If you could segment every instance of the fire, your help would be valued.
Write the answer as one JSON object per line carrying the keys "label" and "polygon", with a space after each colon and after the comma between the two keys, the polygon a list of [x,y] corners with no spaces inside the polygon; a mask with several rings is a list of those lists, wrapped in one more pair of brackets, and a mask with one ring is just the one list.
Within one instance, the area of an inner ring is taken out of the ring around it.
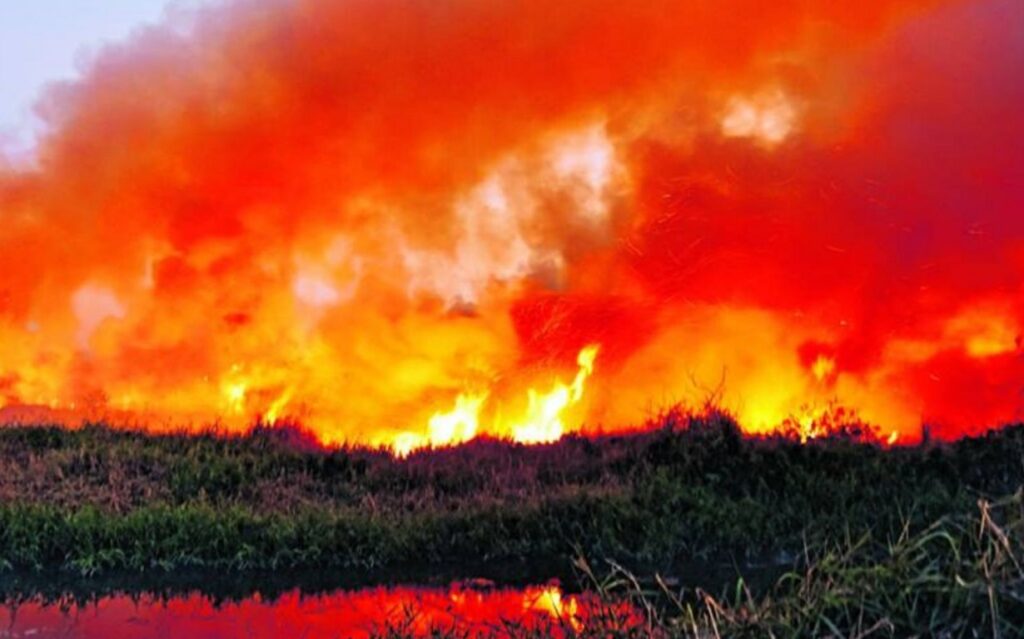
{"label": "fire", "polygon": [[431,416],[428,422],[426,435],[413,432],[401,432],[390,443],[390,447],[397,456],[406,456],[413,451],[420,448],[449,446],[466,442],[476,437],[479,426],[479,414],[482,406],[487,398],[487,393],[481,394],[460,394],[457,398],[454,408],[446,412],[438,412]]}
{"label": "fire", "polygon": [[514,421],[508,430],[513,441],[529,444],[554,442],[561,438],[565,430],[562,418],[564,411],[579,402],[583,396],[585,380],[593,373],[594,363],[599,349],[595,344],[582,349],[577,357],[578,371],[571,384],[567,385],[558,381],[548,393],[542,394],[531,388],[528,397],[528,407],[525,415],[520,419]]}
{"label": "fire", "polygon": [[447,413],[437,413],[429,419],[429,443],[434,446],[465,442],[473,438],[476,434],[478,426],[478,416],[480,408],[487,396],[485,394],[474,396],[461,395],[457,398],[455,408]]}
{"label": "fire", "polygon": [[30,162],[0,164],[0,420],[111,421],[160,429],[300,421],[324,442],[381,446],[402,454],[486,436],[528,443],[549,442],[569,433],[632,428],[668,404],[700,409],[710,401],[733,413],[750,434],[794,427],[810,439],[839,405],[893,442],[914,442],[927,422],[936,437],[956,437],[1024,418],[1024,246],[1022,64],[1008,0],[765,3],[760,1],[612,3],[593,0],[490,2],[453,3],[308,0],[304,2],[230,2],[208,7],[100,52],[75,80],[48,89],[36,108],[45,126]]}
{"label": "fire", "polygon": [[[578,371],[570,384],[556,381],[550,391],[542,394],[532,387],[527,390],[528,405],[522,415],[511,419],[499,414],[483,432],[490,436],[526,444],[548,443],[556,441],[565,433],[564,415],[566,410],[579,403],[583,397],[585,382],[592,373],[599,348],[596,344],[583,347],[577,357]],[[429,419],[425,433],[407,431],[400,433],[389,442],[377,442],[387,444],[397,456],[405,456],[417,449],[428,447],[434,448],[455,445],[469,441],[480,433],[480,413],[490,394],[485,392],[477,394],[459,394],[452,410],[434,413]]]}
{"label": "fire", "polygon": [[814,377],[820,382],[824,381],[834,373],[836,366],[835,360],[829,357],[823,355],[819,355],[814,362],[811,369]]}
{"label": "fire", "polygon": [[234,364],[222,385],[222,393],[229,413],[240,414],[245,411],[245,405],[246,395],[248,388],[248,382],[239,376],[240,367]]}
{"label": "fire", "polygon": [[282,415],[286,407],[291,399],[294,392],[293,387],[288,387],[273,401],[268,409],[263,416],[263,422],[274,425]]}

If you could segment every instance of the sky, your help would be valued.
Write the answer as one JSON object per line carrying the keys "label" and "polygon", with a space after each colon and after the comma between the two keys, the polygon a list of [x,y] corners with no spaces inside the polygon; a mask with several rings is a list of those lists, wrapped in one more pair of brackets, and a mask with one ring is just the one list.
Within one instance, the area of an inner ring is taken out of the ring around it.
{"label": "sky", "polygon": [[29,2],[18,0],[0,1],[0,149],[12,153],[24,152],[30,145],[35,124],[32,107],[46,83],[74,78],[90,56],[105,44],[122,40],[139,27],[158,22],[168,5],[181,6],[181,0],[33,0]]}

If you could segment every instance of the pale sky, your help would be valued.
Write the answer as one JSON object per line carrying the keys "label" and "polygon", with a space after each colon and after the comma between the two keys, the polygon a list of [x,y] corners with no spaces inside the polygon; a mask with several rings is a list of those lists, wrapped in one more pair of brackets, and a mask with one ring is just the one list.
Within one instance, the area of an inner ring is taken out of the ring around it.
{"label": "pale sky", "polygon": [[44,85],[51,81],[71,79],[78,75],[78,60],[83,60],[107,43],[123,40],[138,27],[159,22],[167,5],[190,6],[200,4],[200,0],[82,0],[0,0],[0,152],[17,155],[30,149],[36,124],[31,108]]}

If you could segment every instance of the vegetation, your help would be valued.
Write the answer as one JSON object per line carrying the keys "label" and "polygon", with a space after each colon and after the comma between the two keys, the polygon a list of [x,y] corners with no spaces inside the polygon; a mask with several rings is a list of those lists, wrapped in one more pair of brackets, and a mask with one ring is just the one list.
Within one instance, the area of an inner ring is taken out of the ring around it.
{"label": "vegetation", "polygon": [[483,440],[456,448],[421,452],[401,461],[379,451],[359,449],[323,450],[297,428],[258,428],[244,436],[143,434],[94,425],[71,431],[56,427],[11,427],[0,430],[0,563],[4,568],[38,570],[58,569],[86,575],[109,571],[139,572],[189,568],[233,570],[327,567],[367,569],[421,565],[458,565],[470,558],[485,562],[526,559],[562,563],[574,550],[590,556],[613,557],[642,570],[671,572],[678,562],[697,558],[729,564],[756,560],[791,566],[807,547],[839,539],[894,539],[924,530],[937,519],[972,508],[977,499],[1013,493],[1024,481],[1024,426],[1010,427],[975,439],[888,449],[843,432],[803,444],[793,437],[744,438],[729,417],[714,413],[694,418],[670,412],[656,430],[625,436],[568,439],[547,446],[529,447]]}
{"label": "vegetation", "polygon": [[[576,562],[599,597],[584,613],[565,612],[556,619],[530,627],[508,623],[471,636],[516,639],[551,637],[608,639],[642,637],[701,639],[713,637],[1018,637],[1024,635],[1024,493],[1020,492],[995,504],[981,500],[977,517],[946,517],[916,535],[905,529],[897,538],[883,541],[870,534],[815,550],[802,569],[785,574],[765,596],[754,596],[740,579],[731,593],[717,598],[700,589],[673,590],[661,577],[646,585],[615,563],[607,576],[599,580],[585,560]],[[426,634],[409,630],[413,621],[399,620],[374,631],[380,639],[402,639]],[[439,639],[470,636],[457,628],[435,628],[430,635]]]}
{"label": "vegetation", "polygon": [[[227,598],[247,597],[252,587],[270,598],[295,586],[286,569],[342,574],[395,570],[405,577],[444,567],[443,575],[481,576],[483,566],[536,560],[546,567],[570,565],[569,556],[615,558],[615,562],[576,560],[576,568],[594,604],[582,620],[569,614],[543,627],[507,624],[494,629],[494,637],[780,637],[1021,636],[1024,619],[1024,424],[970,439],[887,448],[858,429],[836,428],[833,435],[803,443],[795,436],[745,438],[727,416],[712,412],[700,417],[669,413],[653,428],[629,435],[566,439],[553,445],[529,447],[480,440],[457,448],[419,452],[405,459],[366,449],[324,449],[298,427],[257,428],[242,437],[211,433],[155,435],[93,425],[77,430],[43,426],[0,428],[0,568],[0,597],[12,602],[66,597],[68,580],[88,582],[87,599],[125,590],[125,580],[144,579],[129,590],[185,575],[183,584],[164,587],[167,596],[196,588],[186,575],[209,575],[214,568],[228,579]],[[411,622],[377,630],[381,638],[402,639],[420,627]],[[436,638],[471,636],[457,628],[437,628]],[[274,570],[276,582],[251,575]],[[321,582],[313,591],[337,587]]]}

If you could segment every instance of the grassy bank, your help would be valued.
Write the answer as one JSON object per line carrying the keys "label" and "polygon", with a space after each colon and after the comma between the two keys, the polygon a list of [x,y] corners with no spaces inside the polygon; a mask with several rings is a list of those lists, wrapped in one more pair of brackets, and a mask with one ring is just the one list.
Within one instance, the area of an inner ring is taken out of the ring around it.
{"label": "grassy bank", "polygon": [[668,415],[656,430],[635,435],[594,439],[570,438],[548,446],[526,447],[484,440],[453,449],[421,452],[401,461],[368,449],[321,450],[296,429],[259,429],[243,437],[167,435],[155,436],[94,426],[72,431],[50,426],[0,428],[0,566],[11,569],[59,569],[80,573],[207,568],[222,570],[304,568],[364,569],[513,559],[565,561],[574,551],[597,557],[614,557],[634,567],[668,570],[682,558],[768,558],[789,564],[806,549],[866,535],[885,541],[921,531],[942,517],[971,510],[979,498],[1011,494],[1024,482],[1024,426],[1011,427],[974,440],[888,449],[839,435],[805,444],[786,438],[746,439],[724,415],[696,418]]}
{"label": "grassy bank", "polygon": [[[515,601],[525,608],[501,606],[499,591],[491,591],[487,583],[453,589],[451,602],[469,602],[469,608],[437,606],[416,598],[414,590],[404,598],[385,596],[374,600],[376,613],[372,618],[351,619],[352,626],[334,625],[334,631],[367,631],[368,639],[685,639],[710,637],[1018,637],[1024,634],[1024,490],[993,503],[980,499],[972,514],[949,515],[915,534],[906,529],[897,538],[881,539],[870,533],[807,549],[798,566],[759,593],[741,579],[717,590],[681,585],[657,574],[641,577],[613,562],[576,560],[576,571],[585,592],[539,601],[535,592]],[[0,579],[0,598],[10,613],[10,636],[23,636],[18,627],[34,633],[43,627],[65,637],[73,625],[61,630],[51,614],[48,622],[33,612],[40,602],[76,618],[102,615],[103,599],[129,596],[140,609],[133,623],[148,624],[159,618],[150,615],[167,605],[195,622],[186,628],[198,635],[226,617],[244,626],[260,618],[264,633],[273,620],[253,611],[252,602],[282,607],[282,616],[293,618],[300,609],[319,617],[325,610],[359,610],[358,595],[337,591],[337,584],[299,585],[283,574],[266,575],[253,582],[236,574],[223,573],[220,586],[210,584],[210,574],[200,583],[186,576],[156,587],[152,575],[134,585],[104,577],[55,584],[51,575],[32,585],[10,577]],[[197,616],[189,604],[201,592],[213,608]],[[485,597],[498,594],[493,610],[481,620]],[[316,635],[324,624],[304,628]]]}
{"label": "grassy bank", "polygon": [[741,580],[721,597],[700,589],[674,588],[658,576],[645,582],[616,564],[600,578],[586,561],[577,562],[591,589],[599,595],[585,611],[562,610],[559,616],[537,626],[501,625],[491,631],[469,634],[454,626],[411,631],[416,619],[393,621],[374,631],[375,638],[398,639],[427,636],[443,639],[469,636],[499,639],[539,639],[543,637],[563,637],[568,639],[654,637],[669,639],[830,637],[837,638],[893,637],[1021,637],[1024,631],[1024,492],[993,502],[980,500],[974,515],[948,515],[917,534],[906,529],[895,538],[882,539],[871,532],[808,551],[800,568],[782,576],[766,594],[753,594]]}

